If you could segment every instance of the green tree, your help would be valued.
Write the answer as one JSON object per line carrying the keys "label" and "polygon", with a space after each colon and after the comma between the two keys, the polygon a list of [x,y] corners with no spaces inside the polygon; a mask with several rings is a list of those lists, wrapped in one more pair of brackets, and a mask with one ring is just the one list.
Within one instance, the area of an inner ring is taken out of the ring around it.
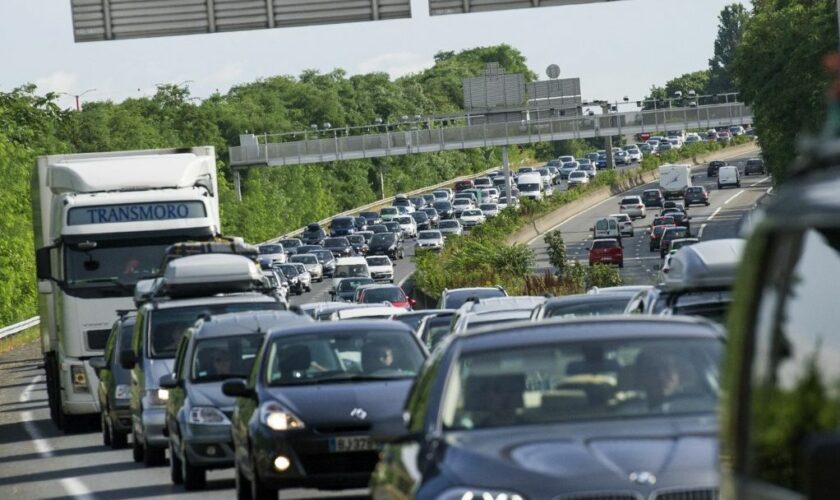
{"label": "green tree", "polygon": [[735,3],[724,7],[719,16],[718,34],[714,44],[714,56],[709,61],[710,78],[708,88],[708,93],[717,94],[735,91],[735,84],[731,69],[734,61],[737,47],[740,41],[747,22],[750,16],[746,8],[741,3]]}
{"label": "green tree", "polygon": [[838,39],[836,3],[832,0],[755,0],[753,16],[748,22],[737,50],[733,68],[741,98],[752,107],[755,127],[758,131],[764,158],[774,176],[775,182],[784,182],[789,176],[789,167],[795,159],[797,138],[802,134],[812,134],[819,130],[825,119],[825,96],[830,77],[822,68],[822,61],[826,54],[836,50]]}

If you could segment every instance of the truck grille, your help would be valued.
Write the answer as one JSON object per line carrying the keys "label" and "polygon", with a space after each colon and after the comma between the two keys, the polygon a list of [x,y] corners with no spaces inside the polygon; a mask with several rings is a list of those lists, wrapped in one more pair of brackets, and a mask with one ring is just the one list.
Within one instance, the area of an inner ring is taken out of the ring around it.
{"label": "truck grille", "polygon": [[719,490],[715,488],[707,488],[705,489],[683,490],[672,490],[661,492],[657,492],[654,497],[655,500],[718,500],[719,496]]}
{"label": "truck grille", "polygon": [[104,329],[102,330],[90,330],[86,331],[88,348],[91,350],[104,350],[107,342],[108,337],[112,331],[109,329]]}

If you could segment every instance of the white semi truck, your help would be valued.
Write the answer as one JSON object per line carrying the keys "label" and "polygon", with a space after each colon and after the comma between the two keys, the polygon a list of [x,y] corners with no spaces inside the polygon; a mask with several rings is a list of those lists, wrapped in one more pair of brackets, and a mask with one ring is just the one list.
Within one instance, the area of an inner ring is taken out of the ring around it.
{"label": "white semi truck", "polygon": [[189,240],[209,240],[221,234],[215,152],[212,146],[180,149],[54,155],[39,157],[32,181],[32,198],[42,344],[51,417],[60,429],[71,430],[86,416],[98,414],[97,390],[98,380],[88,359],[102,355],[111,326],[118,317],[117,310],[133,309],[133,291],[136,281],[156,275],[167,247],[174,243]]}
{"label": "white semi truck", "polygon": [[663,195],[666,199],[677,198],[682,198],[687,188],[692,186],[692,182],[691,165],[668,164],[659,167],[659,177],[660,189]]}

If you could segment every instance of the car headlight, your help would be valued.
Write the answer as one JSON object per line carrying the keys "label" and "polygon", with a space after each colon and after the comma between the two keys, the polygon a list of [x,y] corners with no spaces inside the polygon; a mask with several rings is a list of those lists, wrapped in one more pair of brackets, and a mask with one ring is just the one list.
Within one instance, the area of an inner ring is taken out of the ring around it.
{"label": "car headlight", "polygon": [[271,429],[277,431],[283,431],[299,429],[303,429],[305,426],[301,420],[276,402],[267,402],[260,407],[260,421]]}
{"label": "car headlight", "polygon": [[525,500],[525,497],[517,493],[499,490],[492,490],[480,488],[459,487],[449,489],[436,498],[439,500]]}
{"label": "car headlight", "polygon": [[165,406],[168,400],[169,396],[169,390],[162,388],[157,388],[153,389],[146,390],[146,395],[151,406]]}
{"label": "car headlight", "polygon": [[126,384],[118,384],[115,388],[115,399],[121,400],[130,399],[130,386]]}
{"label": "car headlight", "polygon": [[216,408],[212,407],[202,407],[200,406],[191,408],[188,422],[191,424],[214,425],[228,425],[230,422],[226,415]]}

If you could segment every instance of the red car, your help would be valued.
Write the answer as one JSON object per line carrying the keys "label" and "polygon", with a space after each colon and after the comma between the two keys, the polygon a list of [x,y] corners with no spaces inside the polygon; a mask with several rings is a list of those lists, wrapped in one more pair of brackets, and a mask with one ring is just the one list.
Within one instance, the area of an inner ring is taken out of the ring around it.
{"label": "red car", "polygon": [[368,286],[361,290],[357,300],[359,303],[370,304],[388,302],[395,307],[410,309],[417,302],[413,299],[408,298],[404,292],[399,286],[384,284],[382,285],[374,285]]}
{"label": "red car", "polygon": [[611,239],[598,239],[594,240],[589,253],[589,266],[600,263],[604,264],[608,263],[617,265],[619,268],[623,268],[624,258],[623,250],[620,245],[617,239],[609,238]]}
{"label": "red car", "polygon": [[473,189],[475,186],[473,180],[463,180],[455,183],[455,190],[456,192],[460,192],[469,189]]}

